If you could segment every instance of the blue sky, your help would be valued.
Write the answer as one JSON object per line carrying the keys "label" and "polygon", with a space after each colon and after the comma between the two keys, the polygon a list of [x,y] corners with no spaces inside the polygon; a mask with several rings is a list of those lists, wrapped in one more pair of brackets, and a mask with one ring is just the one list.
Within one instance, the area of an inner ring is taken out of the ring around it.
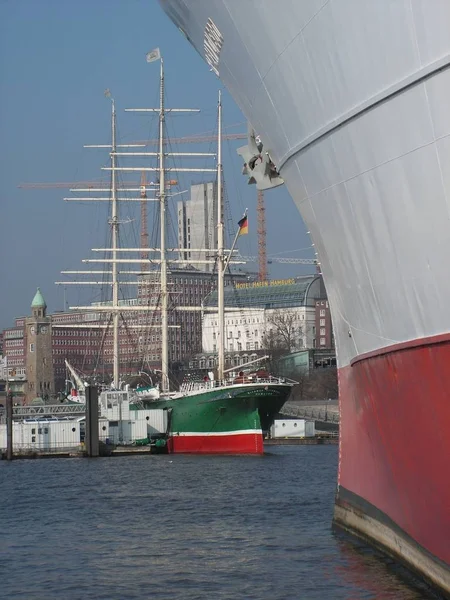
{"label": "blue sky", "polygon": [[[27,314],[37,286],[41,287],[50,311],[63,309],[63,288],[53,285],[62,269],[84,269],[80,259],[90,257],[90,248],[105,244],[105,206],[63,202],[69,191],[62,189],[19,189],[22,182],[60,182],[98,179],[105,174],[99,169],[108,163],[107,151],[83,149],[83,144],[110,142],[110,106],[103,93],[109,87],[116,100],[119,136],[123,142],[145,139],[157,133],[151,118],[123,113],[123,108],[156,106],[158,97],[158,65],[145,62],[146,51],[159,46],[165,62],[167,106],[200,107],[201,115],[169,121],[169,136],[192,135],[213,130],[215,126],[217,95],[221,83],[161,10],[156,0],[1,0],[0,5],[0,127],[2,143],[0,149],[1,262],[0,329],[11,326],[15,317]],[[312,257],[311,251],[289,252],[310,246],[301,217],[283,186],[266,194],[267,246],[269,255]],[[232,220],[238,220],[246,206],[249,210],[250,234],[240,240],[241,253],[257,255],[256,191],[241,174],[241,163],[235,149],[245,141],[224,142],[224,172]],[[229,132],[246,131],[246,125],[242,114],[228,93],[223,91],[224,127]],[[272,264],[269,275],[280,278],[311,272],[311,266]],[[83,294],[71,285],[66,298],[69,304],[77,304]],[[189,151],[214,151],[210,148],[190,145]],[[137,212],[123,216],[137,217]]]}

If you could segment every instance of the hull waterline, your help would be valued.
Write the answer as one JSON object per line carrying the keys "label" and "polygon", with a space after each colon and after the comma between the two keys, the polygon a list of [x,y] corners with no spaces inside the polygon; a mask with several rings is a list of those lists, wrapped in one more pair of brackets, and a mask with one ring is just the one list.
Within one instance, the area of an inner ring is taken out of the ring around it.
{"label": "hull waterline", "polygon": [[415,0],[378,3],[369,0],[289,1],[282,11],[276,3],[254,0],[238,3],[231,0],[160,0],[163,8],[223,81],[269,150],[312,236],[320,261],[332,313],[339,368],[341,422],[340,453],[335,522],[385,548],[450,595],[450,488],[446,474],[450,450],[450,442],[444,431],[450,415],[450,377],[448,348],[450,280],[444,276],[450,245],[450,74],[450,6],[447,2]]}

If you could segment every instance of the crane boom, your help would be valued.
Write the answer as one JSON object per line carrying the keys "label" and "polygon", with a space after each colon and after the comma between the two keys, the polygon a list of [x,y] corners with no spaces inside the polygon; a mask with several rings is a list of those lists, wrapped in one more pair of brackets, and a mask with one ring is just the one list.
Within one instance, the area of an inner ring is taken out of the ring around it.
{"label": "crane boom", "polygon": [[[213,134],[208,134],[204,135],[187,136],[175,138],[168,138],[165,140],[165,144],[203,143],[210,142],[217,142],[217,135]],[[222,135],[222,140],[238,140],[247,138],[247,133],[232,133]],[[150,139],[132,142],[132,144],[149,146],[158,144],[158,138]]]}
{"label": "crane boom", "polygon": [[[73,182],[39,183],[41,182],[22,183],[18,185],[18,188],[25,189],[74,188],[97,188],[104,187],[109,189],[111,181],[107,181],[95,181]],[[213,142],[217,141],[217,135],[212,134],[208,135],[202,135],[188,136],[176,138],[169,138],[165,140],[165,144],[203,143],[208,142]],[[245,133],[223,134],[222,140],[230,140],[247,139],[247,134]],[[157,138],[131,143],[148,146],[152,145],[156,145],[160,142]],[[140,188],[140,182],[125,182],[117,185],[117,189],[126,188],[132,185]],[[167,182],[167,184],[176,185],[173,179]],[[148,186],[155,185],[151,182],[147,182]]]}
{"label": "crane boom", "polygon": [[84,392],[85,390],[85,385],[77,373],[67,360],[68,359],[65,359],[65,363],[66,367],[72,376],[76,385],[77,385],[78,390]]}

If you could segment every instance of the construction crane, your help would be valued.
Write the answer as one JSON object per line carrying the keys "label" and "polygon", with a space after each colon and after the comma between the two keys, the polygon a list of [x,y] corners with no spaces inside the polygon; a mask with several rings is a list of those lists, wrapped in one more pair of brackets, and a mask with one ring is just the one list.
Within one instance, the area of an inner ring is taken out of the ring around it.
{"label": "construction crane", "polygon": [[[63,189],[96,188],[103,187],[110,188],[110,181],[102,181],[60,182],[48,183],[44,182],[20,183],[17,188],[26,189],[44,189],[59,188]],[[187,143],[201,143],[217,141],[217,135],[195,135],[176,138],[167,138],[166,143],[180,144]],[[247,133],[234,133],[232,134],[224,134],[222,137],[223,140],[230,140],[247,139]],[[129,145],[140,145],[145,146],[156,145],[160,142],[158,138],[155,138],[142,141],[132,142]],[[139,189],[141,184],[137,182],[125,182],[118,184],[118,190],[122,187],[135,186]],[[169,180],[166,186],[176,185],[176,180]],[[145,185],[155,185],[155,182],[150,182]]]}
{"label": "construction crane", "polygon": [[[217,135],[213,134],[205,134],[201,135],[187,136],[175,138],[169,138],[165,139],[165,144],[172,144],[195,143],[217,142]],[[232,140],[247,139],[247,133],[231,133],[231,134],[222,134],[222,140]],[[160,144],[158,138],[151,139],[131,142],[130,144],[147,146]]]}
{"label": "construction crane", "polygon": [[[259,265],[258,278],[261,282],[267,280],[268,272],[267,266],[271,261],[267,259],[266,244],[266,231],[264,193],[260,189],[257,193],[257,219],[258,261]],[[110,181],[83,181],[81,182],[37,183],[21,183],[18,187],[22,189],[43,189],[56,188],[87,189],[109,189]],[[140,183],[126,182],[118,185],[118,189],[133,187],[139,188],[143,202],[141,202],[141,248],[148,248],[147,215],[146,191],[154,182],[146,183],[143,174]],[[167,144],[204,143],[217,141],[217,135],[213,134],[198,135],[170,138],[164,142]],[[229,133],[222,136],[222,140],[234,140],[247,139],[249,133]],[[155,138],[139,141],[131,142],[132,145],[150,146],[159,144],[159,138]],[[167,187],[177,184],[176,180],[168,180]]]}
{"label": "construction crane", "polygon": [[259,281],[266,281],[268,276],[266,244],[266,233],[265,210],[264,193],[262,190],[258,190],[257,195],[257,218],[258,254],[259,262],[258,277]]}

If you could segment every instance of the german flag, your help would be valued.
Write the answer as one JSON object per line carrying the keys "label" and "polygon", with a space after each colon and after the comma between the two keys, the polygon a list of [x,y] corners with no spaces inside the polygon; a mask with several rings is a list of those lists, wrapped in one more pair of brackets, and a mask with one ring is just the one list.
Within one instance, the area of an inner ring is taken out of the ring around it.
{"label": "german flag", "polygon": [[248,218],[246,214],[238,223],[239,229],[238,236],[248,234]]}

